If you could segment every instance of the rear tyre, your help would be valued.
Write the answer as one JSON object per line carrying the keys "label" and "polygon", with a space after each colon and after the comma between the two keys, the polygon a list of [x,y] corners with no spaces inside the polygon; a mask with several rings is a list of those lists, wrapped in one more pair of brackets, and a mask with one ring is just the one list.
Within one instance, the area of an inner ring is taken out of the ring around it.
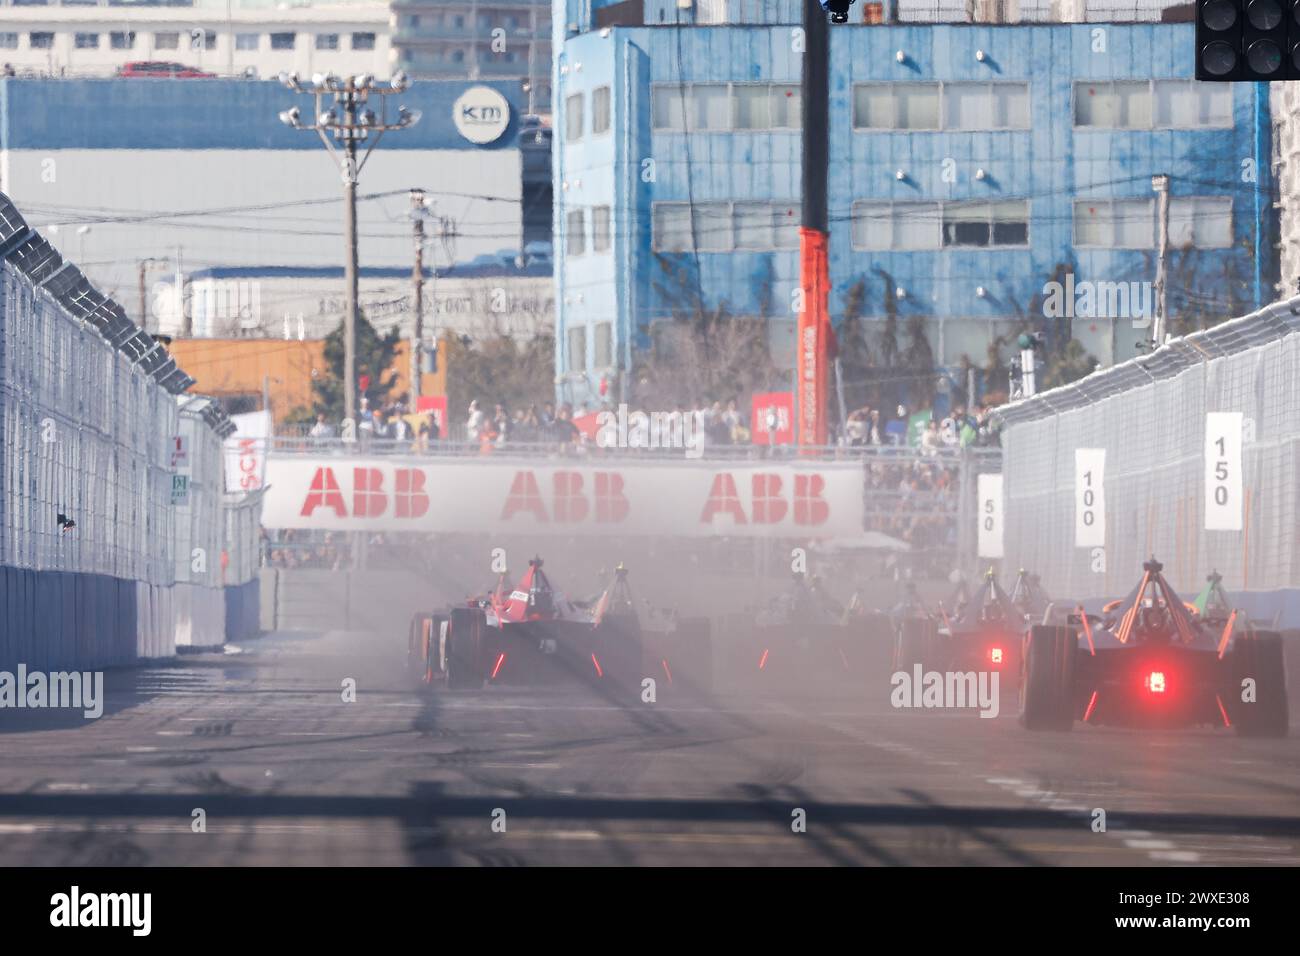
{"label": "rear tyre", "polygon": [[[1284,737],[1288,734],[1289,712],[1282,638],[1277,632],[1260,631],[1235,638],[1229,657],[1230,685],[1227,689],[1228,704],[1233,713],[1233,725],[1238,735],[1245,737]],[[1253,679],[1255,687],[1254,702],[1241,701],[1245,679]]]}
{"label": "rear tyre", "polygon": [[1077,638],[1072,628],[1036,624],[1031,628],[1026,646],[1025,675],[1022,696],[1021,722],[1029,730],[1071,730],[1074,722],[1074,675],[1077,658]]}
{"label": "rear tyre", "polygon": [[482,612],[475,608],[453,608],[449,617],[446,653],[447,685],[451,689],[481,689],[485,678],[481,654],[482,632],[484,621]]}
{"label": "rear tyre", "polygon": [[408,637],[407,670],[409,676],[416,680],[427,680],[427,659],[428,648],[425,640],[426,630],[426,623],[432,620],[432,615],[422,612],[414,615],[411,621]]}

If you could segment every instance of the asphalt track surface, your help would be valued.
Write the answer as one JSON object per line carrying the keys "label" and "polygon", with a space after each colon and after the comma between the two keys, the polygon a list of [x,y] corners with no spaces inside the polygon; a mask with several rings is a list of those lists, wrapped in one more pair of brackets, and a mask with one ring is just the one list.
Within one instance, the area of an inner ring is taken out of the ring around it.
{"label": "asphalt track surface", "polygon": [[[1069,734],[1029,734],[1017,724],[1013,696],[994,720],[974,712],[892,710],[884,674],[880,695],[719,694],[707,699],[611,700],[591,690],[494,688],[481,692],[413,691],[402,673],[402,648],[368,633],[275,634],[243,646],[108,675],[107,706],[98,721],[66,713],[0,710],[0,865],[681,865],[1293,865],[1300,861],[1300,747],[1294,722],[1289,740],[1243,740],[1221,730],[1151,733],[1088,727]],[[356,702],[342,700],[346,679],[356,681]],[[1105,833],[1092,829],[1096,808],[1106,811]],[[194,810],[203,810],[206,832],[194,832]]]}

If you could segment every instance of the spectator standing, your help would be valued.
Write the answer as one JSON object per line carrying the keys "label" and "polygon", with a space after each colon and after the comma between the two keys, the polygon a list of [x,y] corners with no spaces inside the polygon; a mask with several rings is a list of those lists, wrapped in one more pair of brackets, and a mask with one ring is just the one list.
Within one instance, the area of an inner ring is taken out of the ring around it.
{"label": "spectator standing", "polygon": [[319,413],[316,422],[309,432],[309,437],[316,439],[330,439],[335,437],[336,433],[334,426],[328,423],[325,413]]}
{"label": "spectator standing", "polygon": [[474,442],[479,440],[486,421],[485,413],[480,409],[478,399],[470,401],[466,426],[466,441]]}

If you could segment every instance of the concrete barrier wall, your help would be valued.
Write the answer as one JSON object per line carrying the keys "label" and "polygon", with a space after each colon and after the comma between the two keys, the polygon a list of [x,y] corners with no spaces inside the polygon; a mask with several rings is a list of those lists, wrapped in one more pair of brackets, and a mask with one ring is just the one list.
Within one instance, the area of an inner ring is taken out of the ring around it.
{"label": "concrete barrier wall", "polygon": [[30,669],[95,669],[133,664],[143,656],[163,656],[171,651],[170,597],[168,590],[108,576],[76,572],[42,572],[0,566],[0,670],[13,671],[20,662]]}
{"label": "concrete barrier wall", "polygon": [[175,627],[175,644],[179,647],[204,648],[221,646],[226,640],[226,609],[224,589],[178,582],[173,588]]}
{"label": "concrete barrier wall", "polygon": [[260,623],[260,579],[255,577],[245,583],[224,588],[226,641],[231,642],[245,641],[258,636],[261,630]]}

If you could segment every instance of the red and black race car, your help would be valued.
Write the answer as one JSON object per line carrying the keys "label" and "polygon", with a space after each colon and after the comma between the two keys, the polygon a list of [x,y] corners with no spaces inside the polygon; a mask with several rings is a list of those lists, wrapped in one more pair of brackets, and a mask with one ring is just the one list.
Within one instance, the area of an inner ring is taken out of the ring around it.
{"label": "red and black race car", "polygon": [[653,678],[658,686],[706,686],[711,664],[708,629],[693,621],[671,622],[671,626],[643,629],[632,602],[625,571],[620,565],[611,584],[593,606],[572,602],[552,586],[537,557],[513,590],[507,590],[505,573],[492,593],[441,613],[417,613],[412,620],[408,648],[408,666],[424,685],[442,681],[450,689],[480,688],[487,684],[561,685],[573,682],[640,691],[645,677]]}
{"label": "red and black race car", "polygon": [[795,572],[789,589],[771,599],[765,607],[728,617],[724,625],[725,656],[729,678],[742,688],[775,688],[816,692],[839,688],[866,688],[872,667],[885,668],[888,658],[888,621],[884,616],[865,613],[856,599],[846,609],[828,594],[818,578]]}
{"label": "red and black race car", "polygon": [[1217,582],[1212,579],[1210,599],[1200,605],[1183,603],[1162,575],[1162,565],[1153,558],[1144,564],[1140,584],[1124,598],[1104,606],[1102,617],[1077,612],[1066,626],[1032,626],[1028,639],[1021,721],[1030,730],[1070,730],[1075,721],[1135,727],[1184,727],[1202,725],[1233,728],[1239,735],[1277,737],[1287,735],[1289,715],[1282,640],[1279,633],[1254,629],[1229,604]]}
{"label": "red and black race car", "polygon": [[1020,682],[1022,646],[1027,625],[1026,613],[1012,601],[998,584],[991,568],[986,574],[980,592],[972,599],[958,601],[952,614],[941,604],[935,613],[919,612],[914,604],[897,615],[893,664],[895,671],[912,671],[918,664],[924,670],[947,672],[989,671],[1001,674],[1004,687],[1018,687]]}

